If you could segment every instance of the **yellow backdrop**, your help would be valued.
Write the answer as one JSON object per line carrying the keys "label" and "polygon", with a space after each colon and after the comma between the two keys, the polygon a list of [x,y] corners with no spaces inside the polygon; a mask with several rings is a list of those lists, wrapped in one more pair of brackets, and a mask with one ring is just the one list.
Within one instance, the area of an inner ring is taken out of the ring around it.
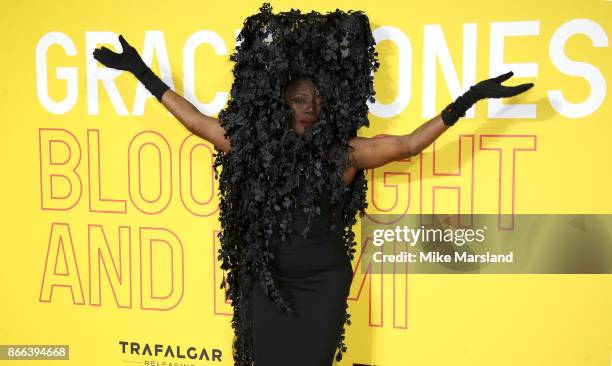
{"label": "yellow backdrop", "polygon": [[[69,365],[232,365],[230,307],[224,301],[216,259],[218,223],[218,196],[212,168],[212,145],[192,135],[140,86],[131,74],[105,70],[90,56],[93,49],[123,34],[160,76],[207,114],[216,115],[226,102],[232,81],[230,55],[235,49],[235,36],[246,16],[257,12],[261,1],[108,1],[103,3],[34,1],[6,3],[2,12],[0,101],[3,115],[0,149],[3,171],[1,195],[3,240],[0,262],[0,344],[70,345]],[[511,99],[482,101],[422,154],[369,171],[368,213],[470,212],[477,213],[610,213],[612,178],[607,161],[612,152],[611,108],[606,86],[612,68],[609,33],[612,29],[612,3],[608,1],[374,1],[305,2],[272,1],[273,11],[359,9],[367,13],[377,40],[381,67],[375,78],[377,103],[371,106],[371,128],[360,131],[361,136],[410,133],[475,82],[513,69],[515,76],[505,84],[536,83],[529,92]],[[610,275],[363,275],[354,261],[355,275],[349,301],[353,324],[347,328],[348,350],[342,365],[610,365],[612,353],[612,283]],[[41,365],[52,361],[4,361],[0,364]]]}

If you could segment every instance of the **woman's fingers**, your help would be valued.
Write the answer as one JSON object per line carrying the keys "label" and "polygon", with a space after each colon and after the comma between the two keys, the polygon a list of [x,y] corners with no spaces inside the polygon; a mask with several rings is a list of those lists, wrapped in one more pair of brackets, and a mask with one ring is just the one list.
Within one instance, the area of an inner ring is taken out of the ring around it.
{"label": "woman's fingers", "polygon": [[100,56],[104,54],[108,53],[109,50],[107,48],[103,47],[99,48],[96,48],[93,53],[94,53],[94,56]]}
{"label": "woman's fingers", "polygon": [[130,47],[129,43],[128,43],[122,35],[119,35],[119,40],[122,46],[123,50],[123,52],[126,52]]}
{"label": "woman's fingers", "polygon": [[[527,83],[514,86],[507,86],[499,85],[504,89],[502,90],[507,94],[503,96],[514,96],[522,93],[528,90],[535,85],[532,83]],[[501,84],[501,82],[508,80],[513,75],[513,71],[500,75],[492,79],[493,80]]]}
{"label": "woman's fingers", "polygon": [[526,91],[535,85],[532,83],[525,83],[527,84],[522,84],[515,86],[509,87],[505,87],[506,95],[503,96],[507,97],[512,97],[520,94]]}
{"label": "woman's fingers", "polygon": [[94,50],[93,53],[94,58],[104,65],[107,66],[114,67],[114,65],[120,55],[103,46],[103,47]]}
{"label": "woman's fingers", "polygon": [[532,83],[525,83],[527,84],[523,84],[513,87],[518,91],[517,95],[518,94],[522,93],[528,90],[534,86],[534,84]]}
{"label": "woman's fingers", "polygon": [[93,51],[93,57],[98,61],[104,64],[105,56],[104,57],[104,52],[102,49],[98,49],[98,48]]}
{"label": "woman's fingers", "polygon": [[95,49],[94,52],[94,57],[99,61],[103,63],[107,62],[109,59],[109,55],[111,51],[107,49],[104,47],[100,48],[102,49]]}
{"label": "woman's fingers", "polygon": [[495,81],[499,83],[500,83],[507,80],[513,75],[513,71],[511,71],[505,74],[500,75],[492,79]]}
{"label": "woman's fingers", "polygon": [[111,55],[116,54],[115,52],[109,49],[104,46],[101,47],[101,52],[102,52],[107,55]]}

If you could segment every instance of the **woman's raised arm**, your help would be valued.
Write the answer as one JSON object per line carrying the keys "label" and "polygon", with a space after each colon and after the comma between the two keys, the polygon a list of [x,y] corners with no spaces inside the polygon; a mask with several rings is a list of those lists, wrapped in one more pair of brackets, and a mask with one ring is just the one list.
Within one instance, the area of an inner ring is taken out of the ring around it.
{"label": "woman's raised arm", "polygon": [[95,49],[93,53],[93,57],[105,66],[121,70],[125,70],[131,72],[156,98],[162,104],[188,129],[196,135],[210,142],[226,153],[230,151],[230,142],[225,136],[225,130],[221,127],[218,119],[204,115],[198,110],[187,100],[169,88],[144,62],[134,47],[127,42],[122,35],[119,35],[119,40],[122,47],[122,53],[116,53],[104,47]]}
{"label": "woman's raised arm", "polygon": [[208,141],[216,146],[223,152],[228,153],[231,149],[230,142],[225,136],[225,130],[221,127],[220,122],[217,118],[207,116],[202,113],[186,99],[169,88],[162,96],[161,102],[186,128],[194,134]]}
{"label": "woman's raised arm", "polygon": [[471,86],[469,90],[450,104],[438,115],[420,126],[410,134],[398,136],[393,135],[376,138],[353,137],[348,143],[351,147],[349,155],[349,169],[355,170],[375,168],[391,162],[412,156],[419,153],[428,146],[461,117],[465,116],[466,111],[479,100],[487,98],[495,98],[510,97],[520,94],[534,86],[533,82],[509,87],[500,84],[514,74],[510,71],[497,77],[481,81],[475,85]]}

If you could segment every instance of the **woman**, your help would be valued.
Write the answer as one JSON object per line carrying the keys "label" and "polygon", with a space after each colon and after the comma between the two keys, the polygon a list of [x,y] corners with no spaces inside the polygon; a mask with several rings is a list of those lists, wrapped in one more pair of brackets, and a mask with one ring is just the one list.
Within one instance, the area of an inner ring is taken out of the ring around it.
{"label": "woman", "polygon": [[[106,66],[129,71],[192,133],[212,143],[219,152],[214,167],[222,166],[220,216],[222,224],[220,259],[228,274],[222,285],[234,309],[232,324],[235,329],[234,358],[236,365],[276,366],[280,365],[329,366],[333,361],[334,349],[338,348],[337,361],[345,350],[343,324],[350,324],[346,301],[351,283],[354,236],[351,229],[356,213],[364,214],[365,170],[418,154],[458,120],[479,99],[515,96],[531,88],[532,83],[509,87],[499,84],[512,76],[512,72],[479,82],[441,112],[409,134],[372,139],[356,136],[356,129],[368,123],[365,102],[373,96],[371,74],[377,67],[369,23],[363,13],[301,14],[296,11],[274,15],[266,3],[259,14],[248,18],[239,37],[244,41],[232,59],[236,61],[231,101],[218,119],[203,115],[188,101],[172,90],[155,75],[123,37],[118,36],[123,49],[119,55],[103,47],[94,51],[93,57]],[[330,37],[320,45],[322,34]]]}

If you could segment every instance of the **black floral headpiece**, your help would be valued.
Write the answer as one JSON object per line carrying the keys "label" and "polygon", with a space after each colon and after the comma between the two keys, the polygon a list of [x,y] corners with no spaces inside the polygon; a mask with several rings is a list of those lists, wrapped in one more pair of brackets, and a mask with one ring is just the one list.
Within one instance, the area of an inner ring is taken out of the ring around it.
{"label": "black floral headpiece", "polygon": [[[341,207],[345,246],[351,260],[355,251],[353,226],[356,222],[356,215],[365,215],[367,183],[363,169],[358,172],[350,185],[344,185],[342,178],[347,162],[348,141],[363,126],[369,126],[367,101],[374,101],[373,76],[379,65],[368,17],[361,11],[334,11],[324,15],[314,11],[303,15],[298,9],[274,14],[269,3],[264,3],[259,13],[248,17],[238,37],[236,51],[230,58],[234,62],[231,98],[226,108],[220,112],[219,118],[231,143],[231,150],[228,154],[218,150],[214,161],[215,177],[219,179],[220,211],[221,225],[219,259],[225,273],[221,287],[226,289],[226,300],[231,299],[234,312],[232,322],[236,335],[233,342],[235,366],[253,365],[251,324],[249,295],[254,281],[260,281],[266,293],[282,311],[293,311],[292,305],[279,289],[268,268],[272,258],[271,243],[279,238],[285,239],[291,231],[291,207],[302,207],[308,215],[308,225],[302,234],[307,235],[311,218],[318,212],[317,199],[324,188],[331,190],[330,203]],[[283,94],[287,85],[295,78],[310,78],[324,101],[318,123],[307,127],[301,136],[291,129],[291,110],[284,102]],[[307,202],[296,201],[296,187],[305,183],[309,192]],[[343,328],[335,359],[340,360],[345,349]],[[345,323],[350,324],[348,310],[345,314]]]}

